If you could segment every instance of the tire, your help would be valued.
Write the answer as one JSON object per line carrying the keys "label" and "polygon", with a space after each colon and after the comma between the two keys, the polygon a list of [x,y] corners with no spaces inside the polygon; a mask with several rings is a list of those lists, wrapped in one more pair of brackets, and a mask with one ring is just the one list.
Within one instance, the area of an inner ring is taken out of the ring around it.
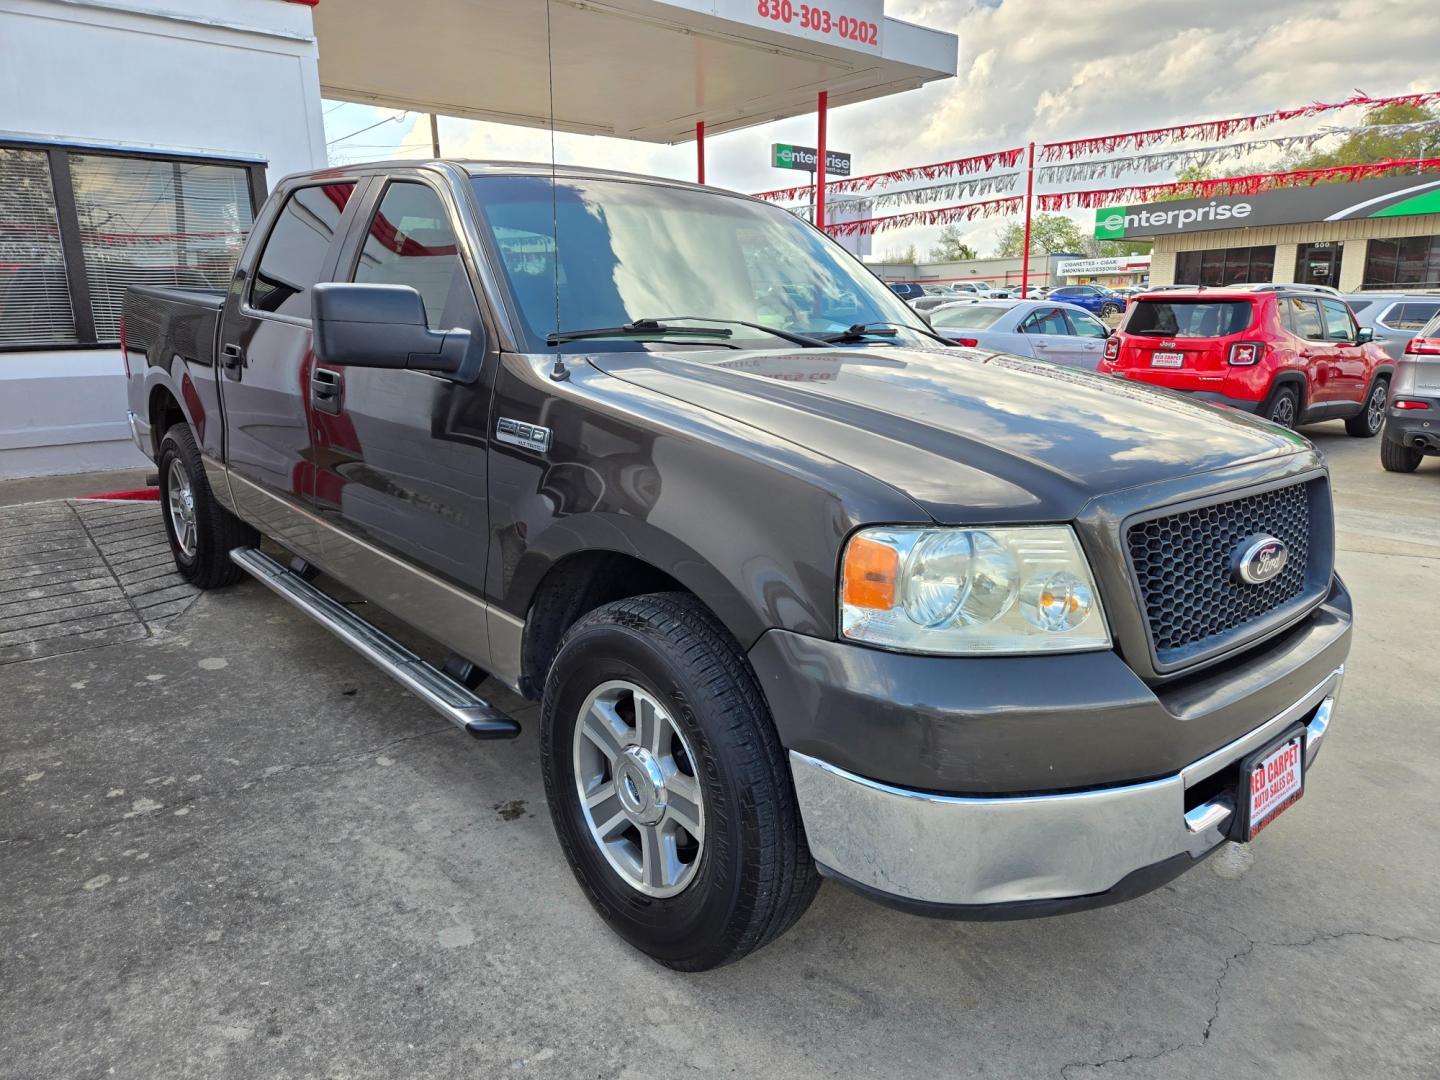
{"label": "tire", "polygon": [[1103,304],[1100,309],[1100,317],[1105,318],[1118,314],[1120,310],[1119,306],[1113,303],[1108,302]]}
{"label": "tire", "polygon": [[[547,798],[557,836],[580,886],[602,918],[625,940],[668,968],[701,971],[732,962],[778,937],[805,912],[820,882],[807,846],[786,759],[755,676],[738,644],[706,608],[687,593],[658,593],[608,603],[584,615],[566,634],[545,683],[540,742]],[[653,830],[655,858],[647,862],[641,828]],[[582,800],[582,783],[595,809],[593,814]]]}
{"label": "tire", "polygon": [[1380,432],[1384,422],[1386,405],[1388,400],[1388,380],[1382,376],[1376,380],[1366,397],[1359,413],[1345,420],[1346,431],[1350,436],[1362,438],[1372,438]]}
{"label": "tire", "polygon": [[1416,470],[1425,456],[1422,450],[1404,445],[1387,438],[1382,438],[1380,446],[1380,457],[1383,468],[1387,471],[1405,473],[1410,473]]}
{"label": "tire", "polygon": [[259,534],[219,504],[210,488],[199,449],[188,424],[178,423],[168,429],[161,440],[158,460],[162,516],[177,570],[190,583],[202,589],[212,589],[234,584],[246,576],[244,571],[229,560],[229,552],[236,547],[256,546],[259,542]]}
{"label": "tire", "polygon": [[1299,415],[1299,395],[1294,385],[1286,385],[1276,389],[1258,414],[1263,418],[1284,427],[1294,429]]}

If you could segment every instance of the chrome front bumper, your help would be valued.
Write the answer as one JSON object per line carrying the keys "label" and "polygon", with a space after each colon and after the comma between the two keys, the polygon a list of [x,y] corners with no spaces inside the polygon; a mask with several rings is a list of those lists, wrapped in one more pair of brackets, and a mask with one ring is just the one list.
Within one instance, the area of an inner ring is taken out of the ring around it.
{"label": "chrome front bumper", "polygon": [[1224,841],[1236,807],[1229,791],[1186,810],[1186,791],[1274,739],[1301,719],[1306,721],[1305,760],[1307,775],[1329,726],[1344,673],[1343,665],[1290,707],[1246,735],[1167,777],[1142,783],[1056,795],[1000,797],[941,796],[899,788],[869,780],[792,750],[792,772],[811,852],[822,871],[902,906],[980,908],[1103,896],[1132,876],[1164,864],[1186,866]]}

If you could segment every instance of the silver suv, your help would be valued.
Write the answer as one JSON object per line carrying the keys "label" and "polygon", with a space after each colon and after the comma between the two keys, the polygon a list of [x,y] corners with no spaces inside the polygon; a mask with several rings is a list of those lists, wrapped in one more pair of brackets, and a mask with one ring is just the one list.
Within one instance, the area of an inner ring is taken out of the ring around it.
{"label": "silver suv", "polygon": [[1424,456],[1440,454],[1440,311],[1409,340],[1396,364],[1381,442],[1381,463],[1387,471],[1412,472],[1419,466]]}
{"label": "silver suv", "polygon": [[1410,340],[1435,316],[1440,313],[1440,292],[1431,291],[1420,293],[1393,292],[1349,294],[1343,297],[1353,311],[1360,326],[1372,328],[1374,341],[1394,359],[1400,360]]}

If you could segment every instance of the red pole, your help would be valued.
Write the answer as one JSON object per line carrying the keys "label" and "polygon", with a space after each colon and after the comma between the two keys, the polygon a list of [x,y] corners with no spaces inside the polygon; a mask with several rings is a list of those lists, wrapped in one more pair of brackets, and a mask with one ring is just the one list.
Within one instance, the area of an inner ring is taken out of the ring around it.
{"label": "red pole", "polygon": [[826,176],[828,91],[820,91],[818,95],[818,128],[816,174],[815,180],[816,192],[815,226],[823,230],[825,226],[825,196]]}
{"label": "red pole", "polygon": [[1027,178],[1022,268],[1022,298],[1028,299],[1029,259],[1031,236],[1031,221],[1034,174],[1034,143],[1030,142],[1028,149]]}
{"label": "red pole", "polygon": [[697,182],[703,185],[706,181],[705,152],[705,124],[703,120],[696,123],[697,165]]}

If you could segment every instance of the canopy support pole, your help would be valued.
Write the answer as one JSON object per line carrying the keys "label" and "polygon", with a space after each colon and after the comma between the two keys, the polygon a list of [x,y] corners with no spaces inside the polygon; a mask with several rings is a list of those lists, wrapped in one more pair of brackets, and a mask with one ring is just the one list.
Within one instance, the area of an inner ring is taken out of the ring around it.
{"label": "canopy support pole", "polygon": [[1025,203],[1025,215],[1023,245],[1021,297],[1029,300],[1028,284],[1029,280],[1029,261],[1031,237],[1032,210],[1034,175],[1034,159],[1035,147],[1032,141],[1028,147],[1027,172],[1027,185]]}
{"label": "canopy support pole", "polygon": [[825,202],[827,143],[828,91],[820,91],[818,95],[818,124],[817,155],[815,181],[816,199],[814,222],[817,228],[825,230]]}
{"label": "canopy support pole", "polygon": [[705,137],[705,124],[703,120],[696,123],[697,172],[697,183],[706,184]]}

